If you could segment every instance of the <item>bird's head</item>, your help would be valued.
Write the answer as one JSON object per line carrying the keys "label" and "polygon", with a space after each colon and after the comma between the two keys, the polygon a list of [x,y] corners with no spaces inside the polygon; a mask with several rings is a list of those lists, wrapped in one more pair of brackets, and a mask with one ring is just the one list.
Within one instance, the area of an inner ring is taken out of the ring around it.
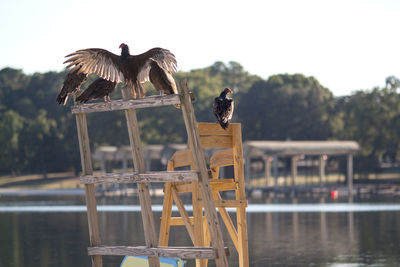
{"label": "bird's head", "polygon": [[127,58],[130,54],[128,45],[124,43],[121,43],[119,47],[121,50],[122,48],[121,53],[122,58]]}
{"label": "bird's head", "polygon": [[233,93],[233,91],[229,88],[225,88],[224,91],[226,93]]}

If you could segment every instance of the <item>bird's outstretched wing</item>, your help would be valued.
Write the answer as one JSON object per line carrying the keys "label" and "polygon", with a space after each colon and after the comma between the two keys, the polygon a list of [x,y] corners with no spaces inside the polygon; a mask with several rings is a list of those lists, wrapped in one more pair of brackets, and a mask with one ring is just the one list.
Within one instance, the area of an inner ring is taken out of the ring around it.
{"label": "bird's outstretched wing", "polygon": [[141,83],[145,82],[150,81],[149,73],[151,68],[151,63],[152,63],[151,59],[157,62],[160,67],[169,74],[174,74],[177,70],[177,62],[173,53],[166,49],[157,47],[158,48],[153,48],[142,54],[133,56],[132,57],[135,61],[138,67],[138,75],[137,80]]}
{"label": "bird's outstretched wing", "polygon": [[104,49],[96,48],[91,48],[87,49],[82,49],[67,55],[66,57],[69,58],[63,63],[68,63],[67,68],[73,67],[72,71],[76,71],[80,73],[88,74],[95,73],[102,78],[110,81],[119,83],[124,81],[124,77],[122,73],[121,65],[120,60],[120,56],[114,54]]}
{"label": "bird's outstretched wing", "polygon": [[63,84],[62,88],[57,96],[56,101],[60,104],[66,105],[68,98],[68,96],[71,94],[75,93],[80,90],[80,86],[85,82],[87,78],[87,74],[83,73],[78,73],[75,71],[70,71],[67,75],[63,83]]}

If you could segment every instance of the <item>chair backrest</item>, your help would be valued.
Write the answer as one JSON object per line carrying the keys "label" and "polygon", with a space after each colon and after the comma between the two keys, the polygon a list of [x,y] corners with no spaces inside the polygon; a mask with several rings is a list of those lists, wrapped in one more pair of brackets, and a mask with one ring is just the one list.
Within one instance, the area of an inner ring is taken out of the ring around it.
{"label": "chair backrest", "polygon": [[198,123],[198,129],[200,137],[200,141],[203,148],[233,148],[233,140],[234,130],[239,124],[238,123],[230,124],[227,130],[222,129],[220,125],[216,123]]}
{"label": "chair backrest", "polygon": [[168,171],[172,171],[176,168],[180,167],[189,166],[193,169],[193,167],[192,152],[189,150],[182,150],[180,151],[176,151],[173,155],[168,162],[167,169]]}
{"label": "chair backrest", "polygon": [[[218,178],[219,167],[234,166],[235,176],[235,180],[243,182],[244,180],[244,166],[242,146],[241,127],[241,123],[231,123],[226,130],[222,129],[218,123],[198,123],[198,129],[200,137],[200,141],[203,148],[225,148],[227,149],[215,151],[210,160],[210,167],[213,178]],[[189,166],[193,169],[193,165],[192,154],[190,150],[182,150],[174,153],[174,154],[168,162],[167,170],[171,171],[178,167]]]}

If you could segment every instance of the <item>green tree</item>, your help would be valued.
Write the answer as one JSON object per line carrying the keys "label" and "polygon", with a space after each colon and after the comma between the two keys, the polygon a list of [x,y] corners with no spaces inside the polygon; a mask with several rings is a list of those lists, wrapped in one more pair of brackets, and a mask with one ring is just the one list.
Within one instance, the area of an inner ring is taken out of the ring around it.
{"label": "green tree", "polygon": [[300,74],[291,75],[287,74],[273,75],[266,81],[259,81],[254,83],[247,93],[240,95],[240,105],[235,110],[244,126],[243,130],[245,139],[262,140],[283,140],[287,139],[300,140],[324,140],[331,137],[331,127],[329,123],[329,116],[334,104],[334,99],[332,94],[328,89],[324,87],[313,77],[306,77]]}
{"label": "green tree", "polygon": [[23,127],[23,122],[24,120],[19,114],[12,110],[9,110],[3,113],[0,112],[1,116],[0,123],[0,143],[2,144],[2,148],[0,150],[0,172],[7,172],[17,173],[19,169],[18,151],[19,147],[20,138],[20,134]]}

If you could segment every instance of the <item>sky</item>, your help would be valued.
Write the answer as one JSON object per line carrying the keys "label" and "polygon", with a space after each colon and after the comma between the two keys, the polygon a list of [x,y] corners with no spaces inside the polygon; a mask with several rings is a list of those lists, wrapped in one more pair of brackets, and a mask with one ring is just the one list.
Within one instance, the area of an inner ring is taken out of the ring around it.
{"label": "sky", "polygon": [[265,79],[272,75],[284,73],[298,73],[314,77],[337,96],[348,95],[357,90],[369,90],[376,86],[384,86],[386,77],[393,75],[400,78],[400,1],[394,0],[344,0],[302,0],[259,1],[213,0],[191,1],[160,0],[125,1],[117,0],[70,0],[66,1],[46,0],[1,0],[0,5],[0,69],[7,67],[21,69],[28,74],[36,72],[59,71],[64,69],[64,56],[78,49],[91,48],[103,48],[120,55],[119,45],[123,42],[129,45],[131,54],[140,54],[155,46],[169,49],[176,55],[179,70],[184,71],[207,67],[218,61],[228,62],[233,61],[239,62],[249,73],[258,75]]}

